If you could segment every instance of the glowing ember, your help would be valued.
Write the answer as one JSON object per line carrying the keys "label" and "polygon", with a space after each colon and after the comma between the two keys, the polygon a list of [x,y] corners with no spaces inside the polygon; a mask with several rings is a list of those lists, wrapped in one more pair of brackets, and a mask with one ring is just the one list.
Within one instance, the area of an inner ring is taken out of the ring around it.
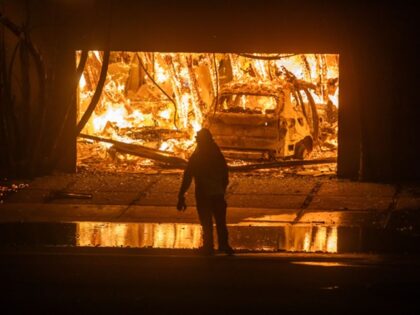
{"label": "glowing ember", "polygon": [[84,76],[82,73],[79,83],[79,87],[80,89],[84,89],[84,88],[86,85],[86,81]]}
{"label": "glowing ember", "polygon": [[333,104],[337,107],[338,107],[338,99],[339,89],[337,86],[336,92],[331,96],[330,94],[329,98]]}
{"label": "glowing ember", "polygon": [[162,111],[159,114],[159,116],[165,119],[170,119],[172,115],[171,116],[171,111],[170,109],[166,109]]}

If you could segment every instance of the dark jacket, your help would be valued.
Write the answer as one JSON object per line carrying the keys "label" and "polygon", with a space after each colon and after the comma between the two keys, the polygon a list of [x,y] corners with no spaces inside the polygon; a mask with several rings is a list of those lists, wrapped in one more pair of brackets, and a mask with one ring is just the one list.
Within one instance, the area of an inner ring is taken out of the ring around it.
{"label": "dark jacket", "polygon": [[190,158],[184,173],[183,179],[179,195],[183,196],[188,189],[192,181],[193,177],[195,181],[195,190],[196,198],[218,195],[224,195],[228,184],[228,169],[226,161],[222,153],[216,143],[212,140],[204,144],[198,145],[196,149]]}

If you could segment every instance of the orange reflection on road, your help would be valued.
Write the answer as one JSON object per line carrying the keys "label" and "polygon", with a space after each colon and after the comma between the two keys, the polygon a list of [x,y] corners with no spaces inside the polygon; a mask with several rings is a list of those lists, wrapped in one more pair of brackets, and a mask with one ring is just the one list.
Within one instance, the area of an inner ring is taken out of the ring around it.
{"label": "orange reflection on road", "polygon": [[[124,247],[145,248],[190,249],[199,248],[202,244],[202,232],[200,224],[174,223],[117,223],[95,222],[77,222],[76,246]],[[243,223],[229,225],[229,236],[232,247],[239,250],[276,251],[309,252],[320,252],[337,253],[337,226],[311,225],[299,225],[279,223],[251,222]]]}
{"label": "orange reflection on road", "polygon": [[77,225],[77,246],[84,246],[118,247],[159,248],[185,248],[189,249],[198,248],[201,244],[201,227],[197,224],[182,224],[168,223],[164,224],[152,223],[113,223],[91,222],[79,222]]}
{"label": "orange reflection on road", "polygon": [[284,249],[287,251],[321,252],[337,253],[337,227],[335,226],[330,227],[324,226],[314,226],[312,225],[304,226],[289,225],[285,227],[285,243]]}

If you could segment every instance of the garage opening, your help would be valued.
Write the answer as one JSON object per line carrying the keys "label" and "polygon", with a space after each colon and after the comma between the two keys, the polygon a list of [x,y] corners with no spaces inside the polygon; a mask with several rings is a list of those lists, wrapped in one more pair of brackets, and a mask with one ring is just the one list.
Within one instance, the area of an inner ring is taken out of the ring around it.
{"label": "garage opening", "polygon": [[[305,165],[305,161],[328,159],[334,160],[337,155],[339,72],[339,54],[283,54],[249,53],[179,53],[113,51],[106,59],[107,68],[102,89],[98,91],[100,78],[104,68],[104,51],[89,51],[79,83],[77,112],[79,119],[89,110],[94,110],[77,140],[77,169],[130,172],[140,172],[152,169],[181,169],[195,147],[195,133],[203,127],[209,128],[231,167],[242,167],[286,161],[297,161],[299,165]],[[312,169],[336,173],[336,163],[313,164]],[[82,59],[82,51],[76,51],[77,64]],[[95,93],[100,93],[97,101],[93,101]]]}

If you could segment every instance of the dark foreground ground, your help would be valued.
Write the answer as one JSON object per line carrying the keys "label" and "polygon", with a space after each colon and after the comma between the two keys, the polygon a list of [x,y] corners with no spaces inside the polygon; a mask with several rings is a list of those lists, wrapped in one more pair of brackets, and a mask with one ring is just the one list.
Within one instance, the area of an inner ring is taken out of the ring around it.
{"label": "dark foreground ground", "polygon": [[202,257],[189,252],[147,252],[109,249],[71,250],[44,250],[14,250],[2,253],[0,263],[1,269],[2,313],[32,313],[36,311],[45,314],[81,313],[144,314],[418,314],[420,310],[418,296],[420,281],[420,260],[415,256],[299,254],[241,254],[231,257],[219,255],[212,257]]}
{"label": "dark foreground ground", "polygon": [[191,192],[187,198],[189,209],[180,215],[175,209],[177,191],[181,178],[179,173],[150,175],[96,174],[55,175],[30,181],[15,192],[5,193],[0,209],[0,314],[90,314],[94,313],[123,314],[419,314],[420,268],[420,183],[379,184],[344,181],[329,177],[281,177],[268,174],[248,174],[232,176],[228,194],[228,224],[231,242],[238,253],[232,257],[219,254],[213,257],[198,256],[194,250],[199,244],[197,237],[197,218]]}

